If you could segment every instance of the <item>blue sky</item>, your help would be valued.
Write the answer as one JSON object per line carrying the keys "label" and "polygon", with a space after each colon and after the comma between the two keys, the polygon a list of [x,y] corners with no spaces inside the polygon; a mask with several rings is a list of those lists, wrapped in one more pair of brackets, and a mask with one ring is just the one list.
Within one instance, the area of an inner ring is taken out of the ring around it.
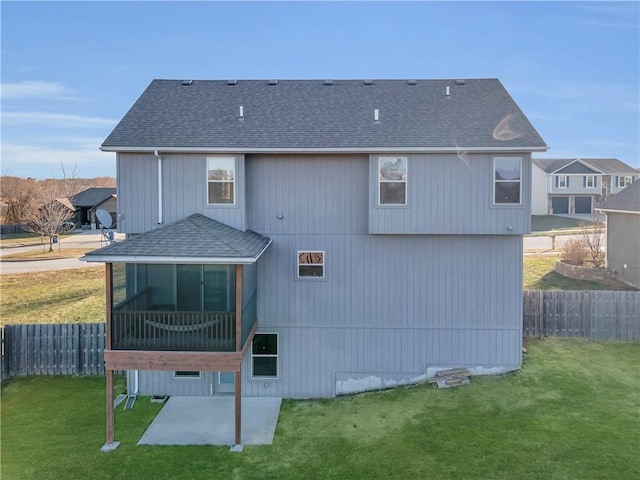
{"label": "blue sky", "polygon": [[549,145],[546,157],[616,157],[633,166],[640,167],[640,8],[638,2],[171,2],[1,2],[1,30],[2,175],[60,177],[62,161],[68,172],[75,163],[80,177],[115,175],[115,154],[99,152],[99,145],[153,78],[198,79],[224,79],[457,78],[498,77]]}

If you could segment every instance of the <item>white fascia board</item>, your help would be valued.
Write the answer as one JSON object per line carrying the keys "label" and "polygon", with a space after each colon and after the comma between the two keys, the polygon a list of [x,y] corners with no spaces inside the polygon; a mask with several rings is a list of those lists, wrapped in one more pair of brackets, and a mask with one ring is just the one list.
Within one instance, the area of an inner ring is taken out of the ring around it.
{"label": "white fascia board", "polygon": [[598,212],[611,213],[618,213],[629,214],[640,215],[640,211],[626,210],[613,209],[603,208],[594,208],[594,210]]}
{"label": "white fascia board", "polygon": [[122,255],[118,256],[106,255],[93,255],[80,257],[80,261],[106,263],[133,263],[156,264],[252,264],[256,262],[259,257],[254,258],[252,257],[237,258],[229,257],[225,258],[207,257],[181,257],[159,256],[140,256]]}
{"label": "white fascia board", "polygon": [[510,147],[383,147],[348,147],[314,148],[261,148],[209,147],[109,147],[101,146],[100,150],[106,152],[118,152],[147,153],[156,150],[162,153],[235,153],[239,154],[246,153],[413,153],[433,153],[486,152],[542,152],[547,151],[548,147],[544,146]]}

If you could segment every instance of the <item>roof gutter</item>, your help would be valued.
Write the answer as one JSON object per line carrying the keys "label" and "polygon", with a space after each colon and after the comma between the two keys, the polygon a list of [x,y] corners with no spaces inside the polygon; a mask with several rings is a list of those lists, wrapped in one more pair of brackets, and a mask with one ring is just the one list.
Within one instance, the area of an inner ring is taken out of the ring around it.
{"label": "roof gutter", "polygon": [[264,148],[252,147],[248,148],[230,147],[159,147],[149,147],[106,146],[102,145],[99,150],[106,152],[126,152],[139,153],[151,151],[155,154],[159,149],[166,153],[293,153],[446,153],[473,152],[544,152],[548,150],[548,146],[492,147],[467,147],[463,146],[455,147],[329,147],[325,148],[317,147],[286,148],[274,147]]}

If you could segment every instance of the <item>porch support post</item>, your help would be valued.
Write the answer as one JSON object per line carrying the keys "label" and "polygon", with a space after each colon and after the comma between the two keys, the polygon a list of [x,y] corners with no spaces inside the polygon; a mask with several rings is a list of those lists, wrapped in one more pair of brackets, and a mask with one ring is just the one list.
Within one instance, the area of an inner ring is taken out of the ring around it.
{"label": "porch support post", "polygon": [[[113,370],[105,367],[106,387],[106,442],[100,450],[106,452],[114,450],[119,446],[119,442],[115,442],[115,429],[113,399]],[[112,285],[112,263],[106,263],[105,266],[106,319],[105,338],[105,350],[111,350],[111,310],[113,290]]]}
{"label": "porch support post", "polygon": [[241,451],[241,393],[241,371],[237,370],[235,373],[235,443],[236,451],[239,446]]}
{"label": "porch support post", "polygon": [[236,346],[235,351],[240,352],[242,348],[242,310],[243,300],[242,296],[243,286],[243,268],[241,264],[236,264],[236,283],[235,288],[236,292]]}
{"label": "porch support post", "polygon": [[[237,452],[242,451],[241,434],[241,403],[242,395],[241,372],[242,364],[241,361],[234,373],[235,395],[235,403],[234,407],[235,413],[235,437],[234,444],[230,449]],[[241,352],[242,348],[242,308],[243,300],[242,296],[243,284],[243,268],[241,264],[236,264],[236,283],[235,287],[236,293],[236,352]]]}

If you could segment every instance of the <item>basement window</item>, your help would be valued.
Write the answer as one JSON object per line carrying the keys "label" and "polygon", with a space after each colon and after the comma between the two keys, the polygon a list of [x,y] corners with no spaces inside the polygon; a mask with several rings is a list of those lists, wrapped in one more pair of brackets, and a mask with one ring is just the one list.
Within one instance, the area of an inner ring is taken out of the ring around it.
{"label": "basement window", "polygon": [[235,157],[207,157],[208,204],[213,205],[235,205],[235,176],[236,166]]}
{"label": "basement window", "polygon": [[174,378],[179,379],[200,379],[201,377],[201,372],[197,371],[175,371],[174,374]]}
{"label": "basement window", "polygon": [[252,343],[252,378],[257,379],[264,379],[269,378],[274,379],[278,378],[278,334],[272,333],[256,333],[253,338]]}

